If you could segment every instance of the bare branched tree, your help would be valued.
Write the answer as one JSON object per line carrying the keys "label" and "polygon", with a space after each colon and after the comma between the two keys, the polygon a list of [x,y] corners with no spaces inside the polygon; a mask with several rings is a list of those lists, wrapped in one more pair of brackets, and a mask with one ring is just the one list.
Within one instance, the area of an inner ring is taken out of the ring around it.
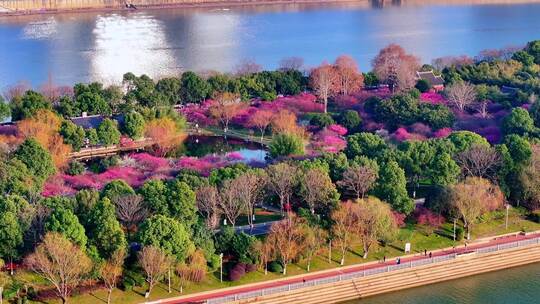
{"label": "bare branched tree", "polygon": [[304,200],[308,205],[313,215],[317,207],[328,204],[330,197],[332,189],[335,189],[333,184],[328,174],[320,169],[318,168],[308,169],[303,175],[302,178],[302,187],[301,194]]}
{"label": "bare branched tree", "polygon": [[405,90],[414,87],[416,80],[416,73],[420,67],[420,62],[418,58],[412,55],[407,54],[403,48],[396,44],[391,44],[382,49],[372,62],[374,72],[381,81],[389,86],[393,93],[397,87],[400,90]]}
{"label": "bare branched tree", "polygon": [[196,195],[197,204],[198,208],[204,215],[206,219],[206,223],[209,228],[216,228],[219,224],[220,217],[221,213],[220,204],[220,196],[216,187],[214,186],[202,186],[197,190]]}
{"label": "bare branched tree", "polygon": [[304,59],[300,57],[296,57],[292,56],[294,57],[287,57],[280,60],[279,65],[279,70],[286,71],[296,70],[300,71],[303,68],[304,64]]}
{"label": "bare branched tree", "polygon": [[327,112],[328,99],[334,95],[338,92],[338,83],[339,81],[337,72],[335,68],[331,65],[327,63],[323,63],[318,67],[312,70],[310,76],[310,85],[313,90],[318,97],[323,102],[324,106],[324,112]]}
{"label": "bare branched tree", "polygon": [[334,64],[337,72],[338,78],[338,85],[340,94],[344,95],[348,95],[357,92],[363,85],[363,75],[359,70],[356,62],[351,56],[345,55],[340,55],[336,60]]}
{"label": "bare branched tree", "polygon": [[283,275],[286,275],[287,269],[287,265],[299,255],[302,251],[304,234],[302,230],[303,220],[292,214],[285,220],[273,223],[268,236],[268,242],[272,244],[275,249],[276,255],[281,261],[283,265]]}
{"label": "bare branched tree", "polygon": [[45,279],[53,285],[56,293],[63,303],[67,303],[69,297],[73,289],[81,282],[85,275],[89,273],[92,267],[92,262],[82,250],[58,233],[48,233],[44,238],[42,243],[36,248],[35,252],[28,256],[25,261],[29,268]]}
{"label": "bare branched tree", "polygon": [[220,190],[220,196],[219,205],[223,213],[227,219],[234,227],[237,219],[241,214],[245,212],[245,206],[241,200],[237,186],[232,180],[225,180]]}
{"label": "bare branched tree", "polygon": [[292,194],[293,189],[296,184],[298,173],[298,169],[294,166],[290,165],[286,163],[279,163],[274,165],[270,165],[267,170],[268,178],[268,185],[271,191],[275,193],[279,197],[280,201],[280,209],[282,213],[285,205],[290,203],[290,198]]}
{"label": "bare branched tree", "polygon": [[172,262],[171,258],[169,257],[163,252],[159,248],[152,246],[145,246],[139,253],[139,263],[145,272],[146,274],[146,280],[148,284],[148,296],[149,296],[153,288],[164,276],[168,271]]}
{"label": "bare branched tree", "polygon": [[478,217],[489,211],[502,207],[504,200],[504,196],[500,190],[499,187],[494,185],[485,179],[477,177],[469,177],[462,182],[455,185],[451,186],[451,203],[463,220],[464,226],[467,231],[467,239],[470,239],[470,235],[472,227]]}
{"label": "bare branched tree", "polygon": [[120,197],[114,201],[116,209],[116,215],[119,220],[128,230],[132,230],[148,217],[149,213],[144,205],[143,198],[139,195],[126,195],[121,197]]}
{"label": "bare branched tree", "polygon": [[450,103],[452,103],[455,107],[461,111],[463,111],[476,100],[476,91],[474,85],[466,82],[457,82],[451,86],[446,89],[446,94]]}
{"label": "bare branched tree", "polygon": [[236,194],[241,202],[244,206],[244,210],[247,212],[248,220],[249,225],[253,225],[254,215],[256,205],[260,200],[262,196],[263,189],[265,185],[265,178],[262,174],[258,174],[254,172],[246,172],[233,180],[232,185],[236,190]]}
{"label": "bare branched tree", "polygon": [[99,274],[104,283],[106,287],[108,292],[107,297],[107,304],[111,304],[111,298],[112,292],[116,287],[118,280],[122,274],[122,268],[126,257],[126,253],[124,249],[119,249],[113,253],[109,260],[105,261],[101,266],[99,270]]}
{"label": "bare branched tree", "polygon": [[456,157],[456,161],[462,170],[462,174],[466,177],[469,176],[482,177],[490,180],[494,180],[497,173],[497,171],[501,164],[501,158],[499,153],[495,148],[484,145],[473,144],[470,148],[460,153]]}
{"label": "bare branched tree", "polygon": [[357,199],[364,197],[368,191],[372,189],[378,177],[377,171],[368,166],[351,166],[343,173],[343,177],[341,181],[338,181],[338,185],[346,189],[355,193]]}

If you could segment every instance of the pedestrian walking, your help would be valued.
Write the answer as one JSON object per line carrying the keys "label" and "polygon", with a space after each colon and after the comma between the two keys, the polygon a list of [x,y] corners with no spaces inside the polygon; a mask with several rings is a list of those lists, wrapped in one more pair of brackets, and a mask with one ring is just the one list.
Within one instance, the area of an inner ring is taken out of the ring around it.
{"label": "pedestrian walking", "polygon": [[424,249],[424,256],[427,256],[427,251],[428,250]]}
{"label": "pedestrian walking", "polygon": [[386,256],[383,256],[383,263],[387,262],[386,261]]}
{"label": "pedestrian walking", "polygon": [[429,252],[429,258],[432,258],[432,252]]}

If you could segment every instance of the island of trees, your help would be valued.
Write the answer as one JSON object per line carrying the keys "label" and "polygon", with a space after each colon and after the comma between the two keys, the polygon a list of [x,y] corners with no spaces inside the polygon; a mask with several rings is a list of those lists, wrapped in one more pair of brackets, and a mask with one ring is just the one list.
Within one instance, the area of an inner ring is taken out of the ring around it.
{"label": "island of trees", "polygon": [[[353,58],[345,55],[307,71],[299,58],[285,58],[277,71],[264,71],[255,63],[245,64],[232,74],[184,72],[181,76],[154,80],[145,75],[124,74],[121,85],[105,86],[97,82],[64,87],[48,82],[36,90],[21,82],[6,89],[0,105],[0,116],[11,121],[0,126],[0,255],[4,269],[0,274],[0,297],[13,301],[61,299],[64,304],[77,295],[77,304],[93,301],[84,294],[102,289],[107,302],[141,302],[144,296],[154,298],[254,281],[284,275],[301,273],[400,254],[397,248],[410,241],[416,251],[445,247],[483,235],[540,228],[540,181],[540,41],[530,42],[523,48],[484,51],[476,57],[444,57],[422,66],[418,58],[394,44],[384,47],[372,61],[373,71],[362,73]],[[185,141],[188,127],[267,144],[266,161],[248,161],[236,151],[194,157]],[[84,161],[75,160],[76,152],[99,147],[128,147],[146,139],[152,143],[143,150]],[[267,234],[256,236],[234,230],[236,226],[256,224],[269,219],[274,220]],[[433,79],[443,77],[444,87],[434,86]],[[432,73],[432,78],[419,77],[421,71]],[[510,219],[505,218],[506,207],[511,210]]]}

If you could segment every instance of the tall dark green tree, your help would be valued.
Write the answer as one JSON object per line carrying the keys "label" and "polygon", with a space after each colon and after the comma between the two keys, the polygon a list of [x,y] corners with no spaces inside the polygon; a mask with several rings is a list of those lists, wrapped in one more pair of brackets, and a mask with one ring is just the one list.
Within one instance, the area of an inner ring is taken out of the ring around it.
{"label": "tall dark green tree", "polygon": [[115,251],[126,247],[127,245],[126,238],[120,224],[116,218],[114,205],[107,198],[103,198],[95,204],[89,216],[89,221],[90,225],[88,233],[90,244],[96,247],[101,257],[106,259],[110,258]]}
{"label": "tall dark green tree", "polygon": [[138,139],[142,137],[144,132],[145,126],[145,120],[143,116],[137,112],[130,112],[125,115],[124,120],[123,129],[126,135],[133,139]]}
{"label": "tall dark green tree", "polygon": [[23,162],[31,173],[36,177],[43,182],[50,176],[57,172],[51,156],[49,152],[44,148],[33,138],[29,138],[24,141],[17,149],[14,154],[16,158]]}
{"label": "tall dark green tree", "polygon": [[35,91],[29,90],[24,93],[21,97],[18,97],[11,101],[11,116],[13,121],[21,120],[27,118],[31,117],[35,114],[41,109],[52,110],[52,105],[46,99],[43,95]]}
{"label": "tall dark green tree", "polygon": [[97,135],[101,143],[106,146],[117,144],[120,142],[120,138],[121,134],[118,129],[118,125],[116,121],[106,118],[100,124],[97,129]]}
{"label": "tall dark green tree", "polygon": [[181,81],[180,96],[183,103],[198,103],[202,101],[210,95],[210,87],[206,81],[193,72],[189,71],[182,74]]}
{"label": "tall dark green tree", "polygon": [[57,232],[61,234],[66,238],[79,246],[83,251],[86,246],[88,240],[85,234],[85,229],[80,223],[76,215],[69,209],[57,208],[51,214],[45,223],[45,232]]}
{"label": "tall dark green tree", "polygon": [[395,161],[391,160],[380,167],[379,178],[375,192],[378,197],[388,202],[394,210],[407,215],[411,213],[414,209],[414,202],[408,195],[406,187],[406,179],[404,170]]}
{"label": "tall dark green tree", "polygon": [[137,240],[142,244],[146,246],[155,246],[167,253],[175,256],[178,261],[184,261],[195,248],[189,237],[189,233],[183,224],[176,220],[162,215],[156,215],[145,220],[141,226],[137,234]]}

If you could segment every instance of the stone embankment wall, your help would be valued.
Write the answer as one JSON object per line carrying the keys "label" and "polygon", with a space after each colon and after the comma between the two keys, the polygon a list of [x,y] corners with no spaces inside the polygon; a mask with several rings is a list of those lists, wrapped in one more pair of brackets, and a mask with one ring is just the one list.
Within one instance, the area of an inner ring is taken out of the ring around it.
{"label": "stone embankment wall", "polygon": [[379,294],[430,284],[517,266],[523,265],[540,261],[540,245],[532,245],[531,246],[478,255],[476,253],[466,254],[455,259],[444,262],[365,277],[312,287],[298,289],[294,291],[271,295],[248,300],[233,302],[237,304],[253,303],[262,304],[277,304],[296,303],[309,304],[338,303],[344,301],[362,298]]}
{"label": "stone embankment wall", "polygon": [[125,9],[127,4],[132,4],[138,8],[155,8],[178,7],[222,6],[246,5],[255,4],[267,4],[306,3],[354,2],[366,2],[366,0],[0,0],[0,15],[5,14],[9,15],[32,14],[51,12],[56,12],[94,10],[112,10]]}

